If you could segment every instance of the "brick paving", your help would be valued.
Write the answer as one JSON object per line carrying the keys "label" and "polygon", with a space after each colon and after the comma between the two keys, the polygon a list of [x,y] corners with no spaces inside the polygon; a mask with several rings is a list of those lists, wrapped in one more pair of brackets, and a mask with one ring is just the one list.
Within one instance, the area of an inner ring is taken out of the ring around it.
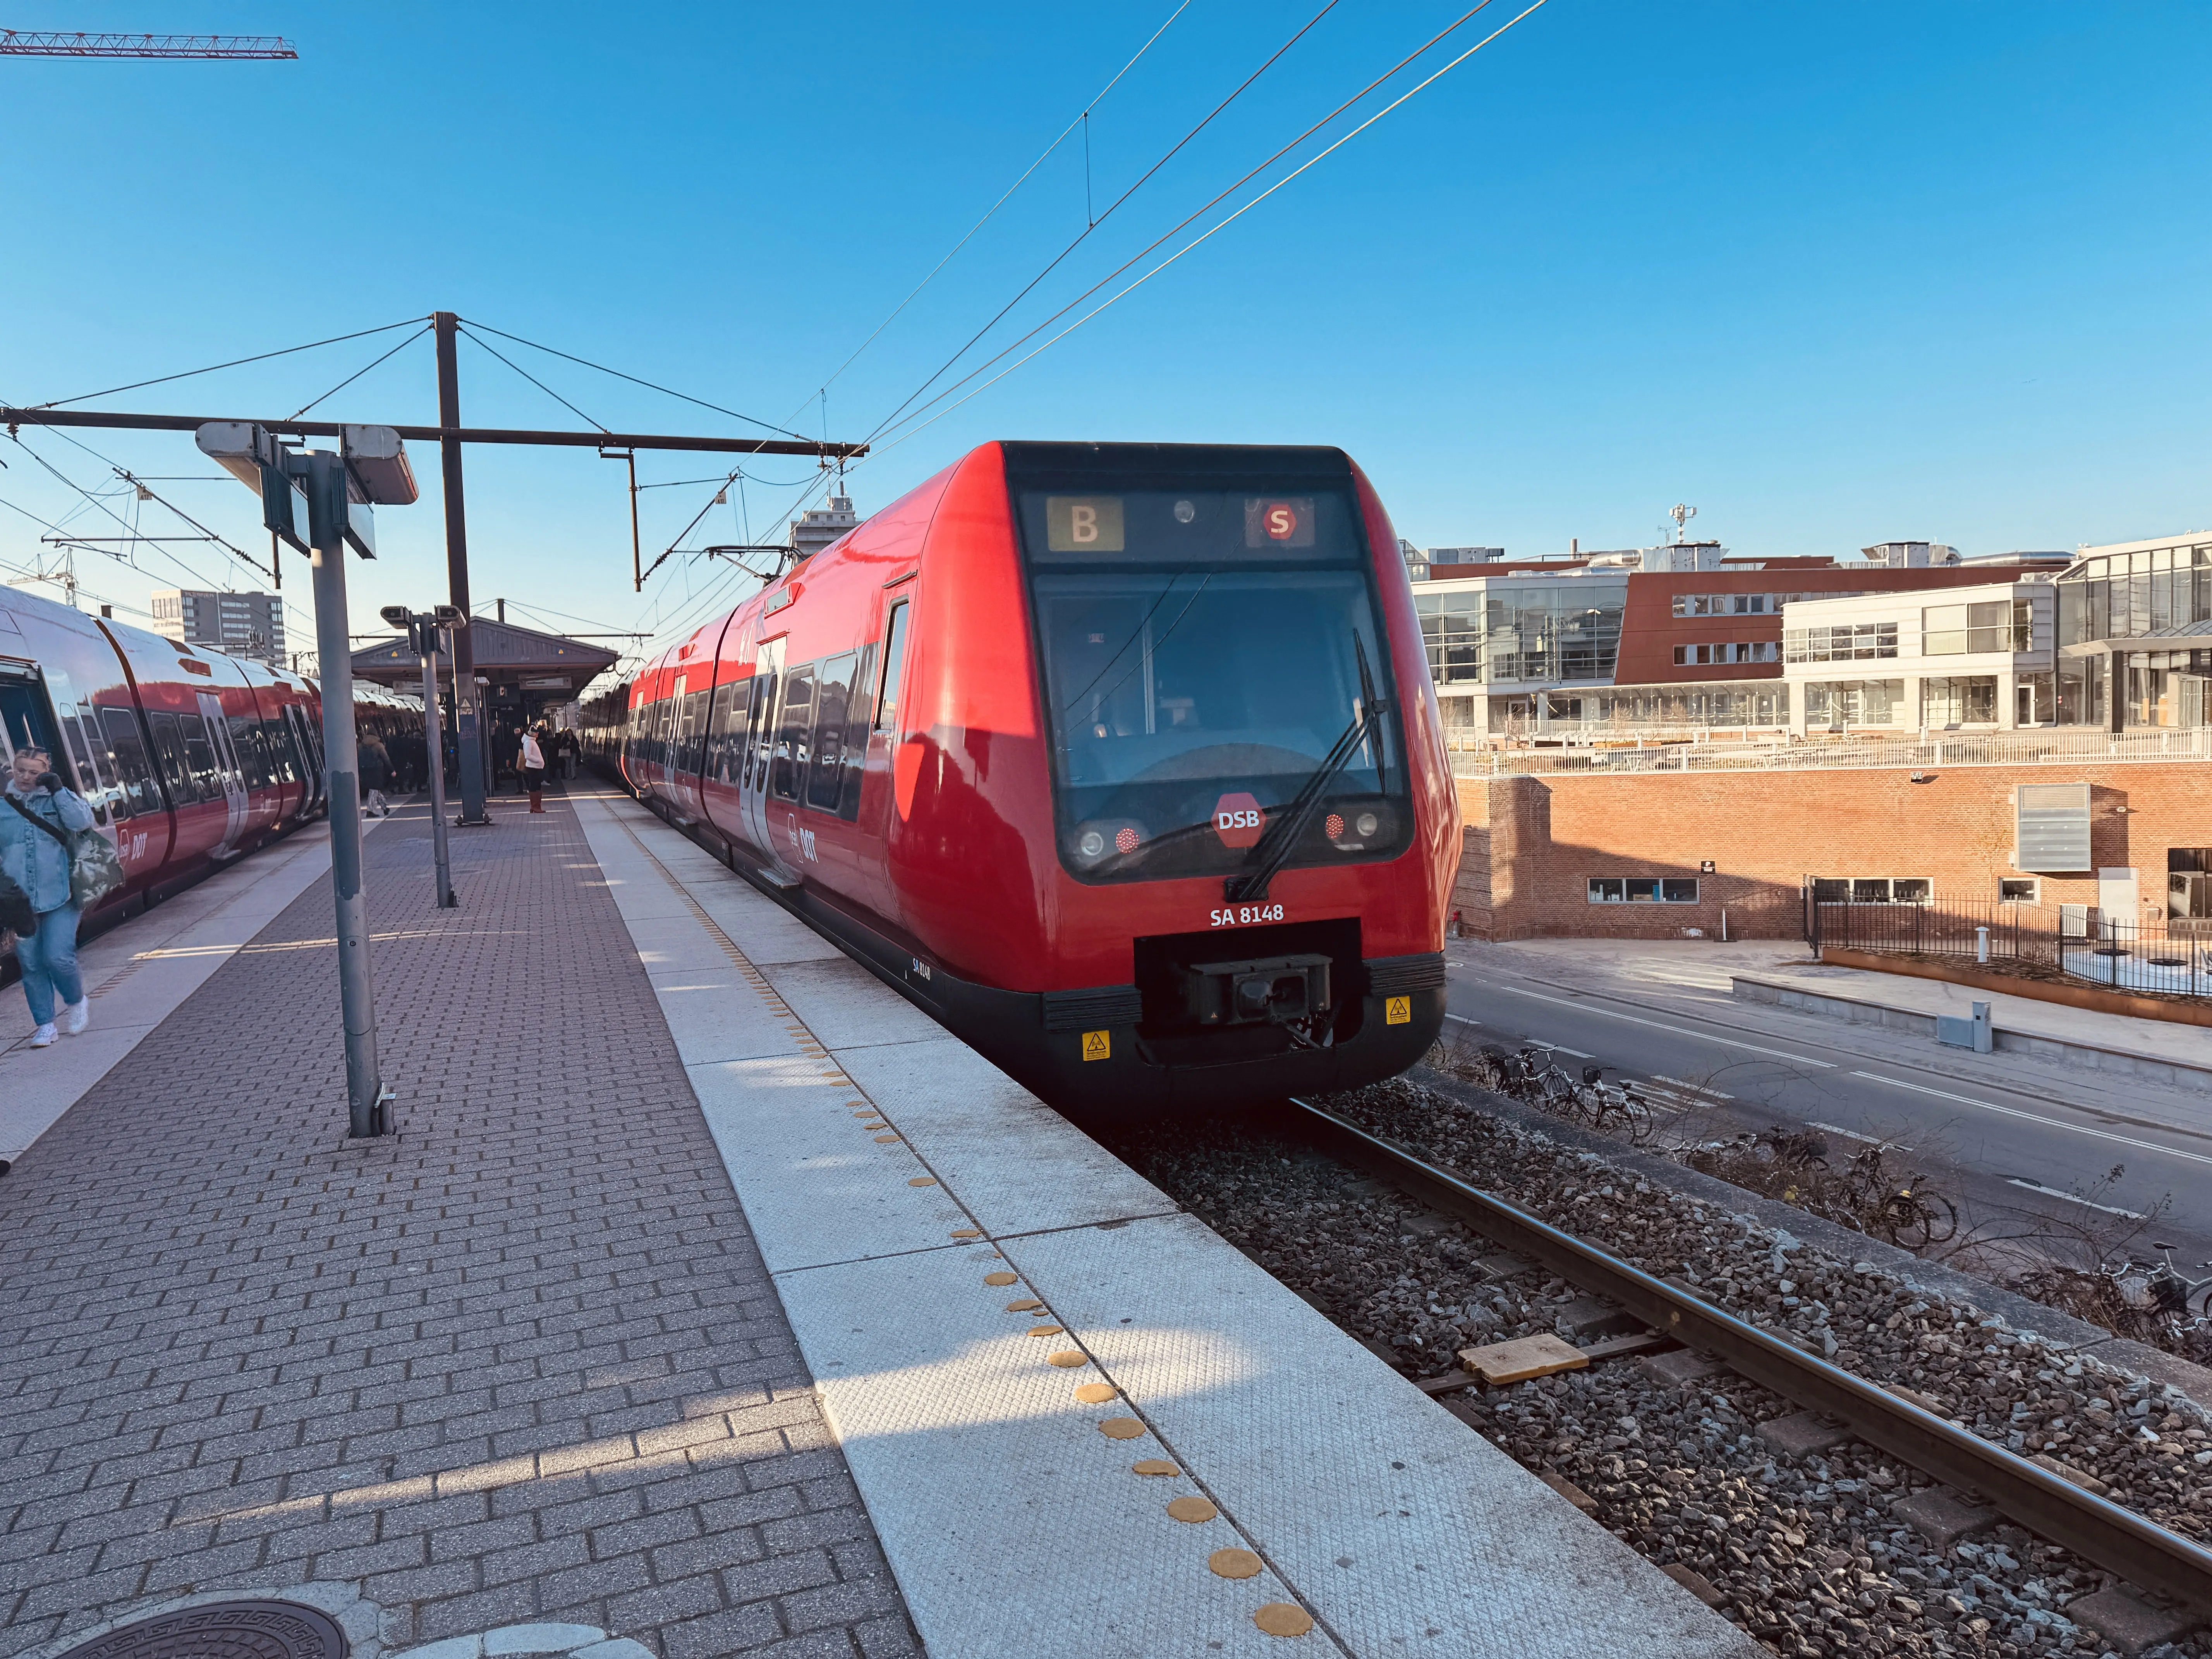
{"label": "brick paving", "polygon": [[598,1626],[675,1659],[737,1652],[886,1659],[921,1650],[627,934],[571,810],[556,796],[541,819],[505,806],[495,830],[454,833],[458,913],[431,909],[427,816],[410,808],[367,842],[385,1077],[398,1093],[398,1138],[348,1146],[328,880],[305,893],[52,1128],[0,1187],[0,1655],[21,1653],[153,1599],[234,1585],[349,1582],[384,1609],[386,1650],[537,1618]]}

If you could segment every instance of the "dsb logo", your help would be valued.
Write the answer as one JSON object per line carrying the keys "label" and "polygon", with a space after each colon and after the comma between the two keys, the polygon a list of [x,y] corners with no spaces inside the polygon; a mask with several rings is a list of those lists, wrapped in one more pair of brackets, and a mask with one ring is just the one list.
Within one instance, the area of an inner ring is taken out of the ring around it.
{"label": "dsb logo", "polygon": [[1255,796],[1244,791],[1224,795],[1218,801],[1213,815],[1213,828],[1224,846],[1232,848],[1248,848],[1257,842],[1264,829],[1267,817]]}

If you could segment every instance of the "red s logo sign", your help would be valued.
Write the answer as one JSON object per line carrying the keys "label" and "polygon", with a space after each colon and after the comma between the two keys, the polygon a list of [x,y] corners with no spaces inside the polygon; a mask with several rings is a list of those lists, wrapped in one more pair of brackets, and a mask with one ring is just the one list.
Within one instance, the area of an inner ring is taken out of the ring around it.
{"label": "red s logo sign", "polygon": [[1267,509],[1265,519],[1266,530],[1270,538],[1278,540],[1285,540],[1296,532],[1297,517],[1289,506],[1278,504]]}

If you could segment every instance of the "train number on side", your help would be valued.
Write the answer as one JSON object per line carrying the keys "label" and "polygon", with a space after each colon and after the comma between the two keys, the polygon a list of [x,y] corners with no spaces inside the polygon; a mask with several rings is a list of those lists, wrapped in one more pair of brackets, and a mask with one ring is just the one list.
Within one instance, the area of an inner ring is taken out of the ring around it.
{"label": "train number on side", "polygon": [[1211,912],[1211,926],[1215,927],[1280,921],[1284,920],[1284,905],[1272,904],[1239,906],[1216,909]]}

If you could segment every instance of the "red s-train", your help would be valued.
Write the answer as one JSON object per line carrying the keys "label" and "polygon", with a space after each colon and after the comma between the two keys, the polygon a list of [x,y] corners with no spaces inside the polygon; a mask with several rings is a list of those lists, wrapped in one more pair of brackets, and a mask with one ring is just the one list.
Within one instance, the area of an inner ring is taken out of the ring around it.
{"label": "red s-train", "polygon": [[[93,807],[98,828],[116,843],[126,879],[87,920],[87,933],[202,877],[312,816],[323,805],[319,696],[305,678],[186,644],[10,589],[0,588],[0,764],[27,743],[51,751],[58,769]],[[356,714],[365,732],[410,717],[398,697],[364,684]]]}
{"label": "red s-train", "polygon": [[1337,449],[1005,442],[981,447],[659,658],[600,708],[593,744],[640,795],[1049,1102],[1076,1111],[1150,1110],[1356,1085],[1401,1071],[1433,1042],[1443,1017],[1443,921],[1458,856],[1458,810],[1407,574],[1389,521],[1367,478]]}

